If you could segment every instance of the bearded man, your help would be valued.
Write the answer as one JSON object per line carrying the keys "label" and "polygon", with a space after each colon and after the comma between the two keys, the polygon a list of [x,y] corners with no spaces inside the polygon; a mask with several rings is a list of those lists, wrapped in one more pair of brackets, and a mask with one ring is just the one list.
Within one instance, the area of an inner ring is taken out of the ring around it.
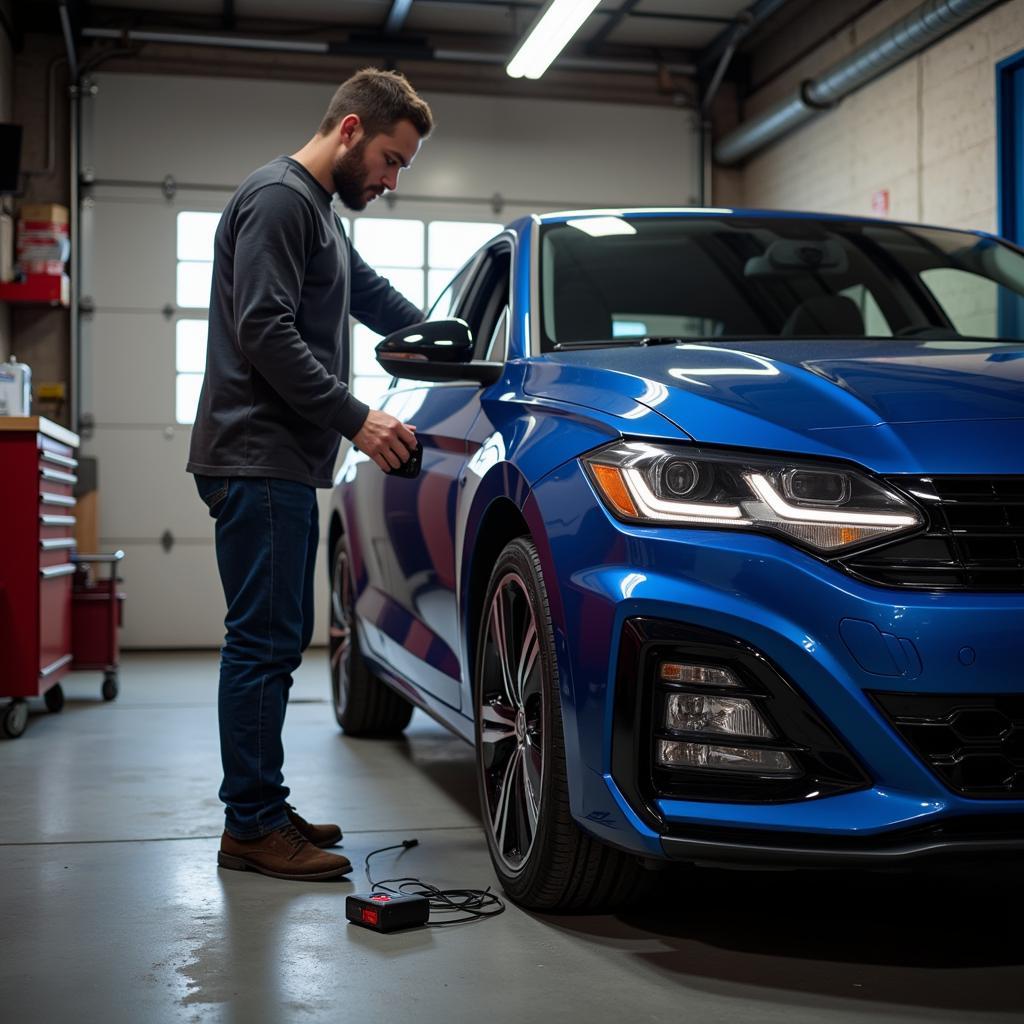
{"label": "bearded man", "polygon": [[215,523],[217,564],[227,603],[226,634],[221,653],[218,705],[223,777],[220,793],[226,819],[217,864],[286,879],[325,879],[352,871],[348,858],[324,850],[342,839],[337,825],[311,825],[286,801],[291,791],[284,785],[282,731],[292,677],[313,634],[314,564],[320,532],[315,488],[329,488],[341,437],[347,437],[385,472],[400,467],[416,446],[414,427],[360,402],[348,389],[350,315],[385,335],[423,319],[420,312],[358,256],[332,207],[332,192],[353,212],[395,187],[401,170],[409,166],[433,126],[431,110],[399,73],[365,68],[336,91],[316,134],[296,154],[278,157],[248,176],[226,206],[216,233],[205,374],[187,467]]}

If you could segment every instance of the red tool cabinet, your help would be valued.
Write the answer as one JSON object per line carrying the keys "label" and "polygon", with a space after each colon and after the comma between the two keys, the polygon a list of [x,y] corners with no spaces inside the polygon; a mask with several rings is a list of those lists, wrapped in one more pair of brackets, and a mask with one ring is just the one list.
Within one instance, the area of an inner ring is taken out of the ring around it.
{"label": "red tool cabinet", "polygon": [[28,715],[27,698],[43,695],[50,710],[59,710],[64,700],[59,681],[72,667],[72,587],[76,570],[74,528],[77,435],[41,417],[0,417],[0,697],[11,698],[0,720],[4,732],[12,738],[23,733]]}

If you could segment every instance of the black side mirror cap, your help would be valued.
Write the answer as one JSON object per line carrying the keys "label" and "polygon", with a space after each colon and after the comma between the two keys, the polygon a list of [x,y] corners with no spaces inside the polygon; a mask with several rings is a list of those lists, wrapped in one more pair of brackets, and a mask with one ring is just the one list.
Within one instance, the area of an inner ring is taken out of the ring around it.
{"label": "black side mirror cap", "polygon": [[472,333],[465,321],[458,319],[446,319],[415,324],[387,336],[378,343],[375,350],[377,361],[389,374],[404,379],[428,381],[458,381],[467,380],[488,385],[499,379],[504,369],[503,364],[472,359],[474,345]]}

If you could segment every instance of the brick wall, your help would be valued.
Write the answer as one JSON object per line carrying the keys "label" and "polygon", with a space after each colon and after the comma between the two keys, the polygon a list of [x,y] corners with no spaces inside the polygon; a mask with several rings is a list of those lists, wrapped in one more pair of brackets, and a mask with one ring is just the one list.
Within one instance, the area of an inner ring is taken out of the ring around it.
{"label": "brick wall", "polygon": [[[846,99],[838,106],[752,157],[739,174],[716,176],[715,202],[759,207],[871,214],[873,193],[889,190],[891,218],[994,231],[997,227],[996,173],[995,65],[1024,48],[1024,0],[1008,0]],[[884,0],[839,30],[812,52],[795,61],[744,103],[743,117],[749,117],[791,93],[801,80],[815,76],[917,7],[920,0]],[[770,42],[755,58],[754,67],[785,66],[785,47],[794,43],[784,38]]]}

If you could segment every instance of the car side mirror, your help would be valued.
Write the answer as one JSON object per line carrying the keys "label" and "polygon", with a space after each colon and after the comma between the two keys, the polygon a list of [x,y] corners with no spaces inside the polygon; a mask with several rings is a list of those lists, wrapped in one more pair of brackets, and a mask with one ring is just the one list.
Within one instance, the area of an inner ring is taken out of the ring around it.
{"label": "car side mirror", "polygon": [[375,348],[377,361],[391,375],[405,379],[429,381],[453,381],[470,380],[485,384],[491,383],[501,376],[503,364],[473,359],[474,340],[468,325],[460,319],[446,319],[415,324],[388,335]]}

